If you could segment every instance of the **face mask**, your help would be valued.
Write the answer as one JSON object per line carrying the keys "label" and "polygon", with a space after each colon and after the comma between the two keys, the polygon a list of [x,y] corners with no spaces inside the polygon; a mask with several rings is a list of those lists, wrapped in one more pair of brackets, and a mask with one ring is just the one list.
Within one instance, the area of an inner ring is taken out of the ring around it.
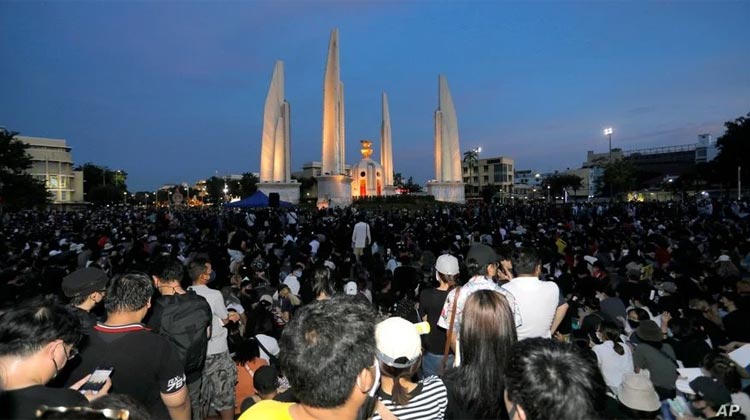
{"label": "face mask", "polygon": [[364,404],[360,408],[357,415],[357,420],[367,420],[371,419],[374,414],[378,399],[375,395],[378,389],[380,384],[381,375],[379,363],[375,358],[375,380],[372,387],[368,392]]}
{"label": "face mask", "polygon": [[302,272],[303,271],[298,270],[297,270],[293,272],[294,276],[299,278],[300,276],[301,278]]}
{"label": "face mask", "polygon": [[640,321],[636,320],[628,319],[628,323],[632,329],[637,329],[640,323]]}
{"label": "face mask", "polygon": [[605,341],[601,333],[600,332],[596,332],[595,337],[596,335],[596,338],[600,343]]}
{"label": "face mask", "polygon": [[209,282],[209,283],[214,281],[216,278],[216,272],[212,271],[210,275]]}

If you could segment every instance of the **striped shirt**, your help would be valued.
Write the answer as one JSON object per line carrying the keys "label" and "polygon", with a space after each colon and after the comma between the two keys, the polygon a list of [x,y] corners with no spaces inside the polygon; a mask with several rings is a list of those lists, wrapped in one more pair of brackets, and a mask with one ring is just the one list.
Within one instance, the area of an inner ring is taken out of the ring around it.
{"label": "striped shirt", "polygon": [[[436,376],[431,376],[419,382],[416,387],[412,392],[412,397],[406,405],[402,406],[398,406],[391,400],[391,396],[379,389],[378,396],[383,404],[392,412],[394,416],[400,420],[424,420],[443,419],[447,405],[447,391],[443,381]],[[383,420],[377,412],[371,420]]]}

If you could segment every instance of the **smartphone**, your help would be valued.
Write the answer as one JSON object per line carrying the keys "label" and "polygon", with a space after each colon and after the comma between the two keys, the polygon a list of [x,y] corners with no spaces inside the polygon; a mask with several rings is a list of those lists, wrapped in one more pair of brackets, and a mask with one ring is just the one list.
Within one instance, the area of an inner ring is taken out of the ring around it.
{"label": "smartphone", "polygon": [[86,391],[96,394],[100,391],[113,371],[113,367],[97,367],[91,375],[87,382],[82,385],[78,391],[82,393]]}
{"label": "smartphone", "polygon": [[649,300],[652,301],[654,300],[656,292],[653,288],[650,293]]}

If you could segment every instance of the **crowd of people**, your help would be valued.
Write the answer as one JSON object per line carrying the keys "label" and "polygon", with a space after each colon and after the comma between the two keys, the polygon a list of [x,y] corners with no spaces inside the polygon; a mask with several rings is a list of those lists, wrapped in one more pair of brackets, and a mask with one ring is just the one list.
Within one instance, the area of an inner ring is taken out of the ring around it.
{"label": "crowd of people", "polygon": [[69,212],[29,211],[2,214],[0,227],[0,418],[259,419],[643,419],[744,418],[750,414],[746,344],[750,342],[750,229],[743,203],[704,202],[434,205],[418,210],[392,209],[163,209],[136,207],[110,207]]}

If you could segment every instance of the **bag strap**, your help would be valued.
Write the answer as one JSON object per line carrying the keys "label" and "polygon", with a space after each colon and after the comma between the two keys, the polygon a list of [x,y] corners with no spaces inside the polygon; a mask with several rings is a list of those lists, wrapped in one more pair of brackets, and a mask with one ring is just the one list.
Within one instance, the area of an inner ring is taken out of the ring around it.
{"label": "bag strap", "polygon": [[443,357],[440,364],[439,372],[442,374],[445,370],[445,366],[447,362],[450,350],[450,344],[453,338],[455,319],[457,307],[457,303],[459,298],[460,290],[460,286],[455,289],[455,293],[448,330],[446,336],[446,341],[444,349]]}
{"label": "bag strap", "polygon": [[269,357],[269,361],[274,360],[276,359],[276,355],[275,357],[262,343],[257,336],[254,336],[255,340],[262,351],[263,350]]}

